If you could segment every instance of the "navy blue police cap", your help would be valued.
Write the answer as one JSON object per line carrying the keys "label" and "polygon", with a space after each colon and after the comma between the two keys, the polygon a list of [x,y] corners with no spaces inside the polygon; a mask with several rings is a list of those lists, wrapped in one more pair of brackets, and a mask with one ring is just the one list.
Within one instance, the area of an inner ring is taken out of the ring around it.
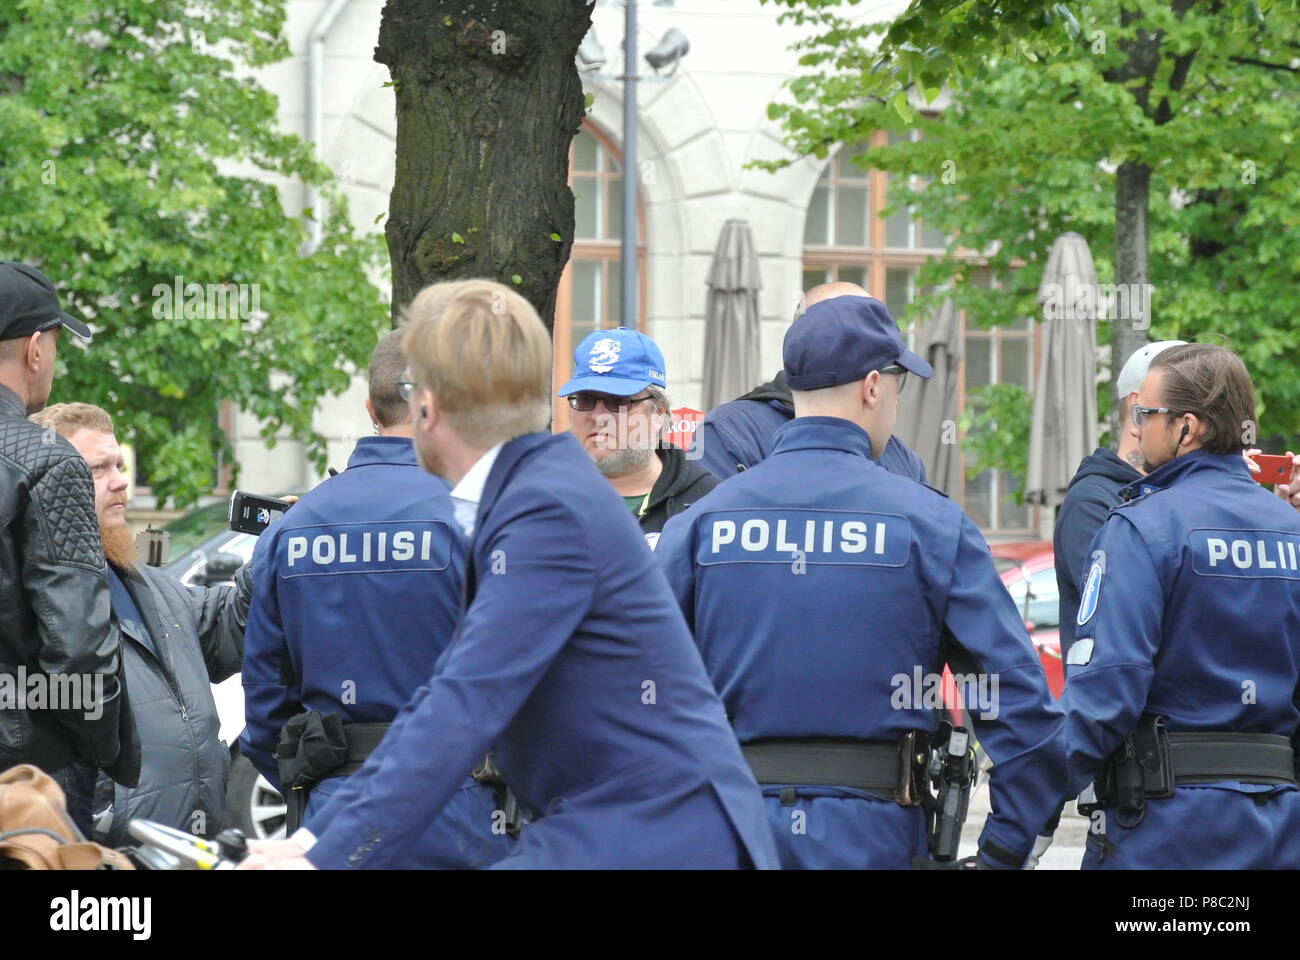
{"label": "navy blue police cap", "polygon": [[934,371],[930,364],[906,347],[895,323],[884,304],[874,298],[859,296],[840,296],[812,304],[791,326],[784,337],[783,362],[787,385],[793,390],[808,391],[849,383],[865,378],[871,371],[895,364],[923,378],[930,378]]}

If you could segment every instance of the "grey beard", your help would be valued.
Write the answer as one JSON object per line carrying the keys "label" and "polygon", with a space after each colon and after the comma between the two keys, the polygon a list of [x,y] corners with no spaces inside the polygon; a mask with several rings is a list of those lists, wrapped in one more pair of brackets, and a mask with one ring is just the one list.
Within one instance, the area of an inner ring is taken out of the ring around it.
{"label": "grey beard", "polygon": [[601,474],[607,477],[616,477],[625,475],[645,468],[655,454],[655,450],[650,447],[618,450],[603,458],[599,459],[592,457],[594,463]]}

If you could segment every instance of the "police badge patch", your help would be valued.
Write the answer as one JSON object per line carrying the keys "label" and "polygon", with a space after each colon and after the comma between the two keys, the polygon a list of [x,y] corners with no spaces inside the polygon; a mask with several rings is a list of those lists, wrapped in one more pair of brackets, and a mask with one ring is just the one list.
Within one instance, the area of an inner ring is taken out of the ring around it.
{"label": "police badge patch", "polygon": [[1098,605],[1101,582],[1105,572],[1105,555],[1103,550],[1096,550],[1091,557],[1091,567],[1084,588],[1076,620],[1077,626],[1082,626],[1089,622],[1096,612]]}

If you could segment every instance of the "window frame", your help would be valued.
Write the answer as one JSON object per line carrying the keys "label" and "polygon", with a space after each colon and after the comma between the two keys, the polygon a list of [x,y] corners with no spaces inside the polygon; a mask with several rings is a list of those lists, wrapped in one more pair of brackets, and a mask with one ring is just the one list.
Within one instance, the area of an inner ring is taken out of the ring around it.
{"label": "window frame", "polygon": [[[816,185],[829,184],[832,190],[827,200],[829,245],[806,243],[808,206],[805,210],[804,246],[801,261],[801,283],[804,271],[825,270],[832,279],[838,279],[840,268],[863,269],[866,280],[865,287],[883,300],[887,287],[887,271],[895,268],[916,272],[930,260],[947,252],[939,248],[920,247],[904,248],[886,246],[887,219],[879,213],[887,206],[888,173],[874,168],[867,172],[868,195],[865,214],[869,219],[866,248],[834,245],[840,158],[847,151],[858,153],[858,144],[844,145],[827,160]],[[1032,393],[1041,347],[1041,330],[1032,316],[1025,331],[996,327],[986,329],[969,323],[966,310],[958,312],[964,355],[968,337],[982,338],[990,340],[991,383],[1000,383],[1003,338],[1028,339],[1028,387]],[[996,538],[1038,538],[1042,507],[1030,505],[1028,526],[1005,526],[1001,524],[1002,499],[1005,495],[1005,471],[995,471],[990,516],[991,524],[980,531]],[[959,443],[956,489],[947,493],[965,509],[967,498],[966,457]],[[980,253],[958,247],[955,255],[973,269],[987,267],[987,258]],[[966,410],[968,362],[960,364],[957,416]],[[868,148],[888,145],[889,132],[879,129],[860,142]],[[902,330],[910,348],[914,348],[920,324],[912,323]],[[912,219],[912,242],[923,240],[925,225],[920,218]],[[912,128],[906,135],[915,142],[920,131]],[[914,276],[908,302],[916,295]],[[863,181],[850,178],[844,182],[857,186]]]}
{"label": "window frame", "polygon": [[[552,334],[553,344],[552,429],[556,434],[569,430],[569,409],[565,400],[554,395],[572,375],[572,355],[576,344],[572,337],[573,283],[573,261],[599,261],[606,271],[621,260],[622,250],[621,238],[579,239],[575,237],[558,286]],[[648,273],[645,211],[643,198],[637,190],[637,243],[636,247],[639,330],[648,334],[650,325],[646,314],[648,281]],[[580,131],[594,136],[600,145],[617,163],[621,177],[627,174],[621,153],[609,135],[589,119],[584,119]],[[576,134],[568,149],[568,185],[572,191],[574,184],[574,145],[577,140]],[[602,169],[594,172],[583,172],[583,179],[600,181],[603,190],[611,175]],[[602,228],[607,227],[610,213],[607,205],[603,218]]]}

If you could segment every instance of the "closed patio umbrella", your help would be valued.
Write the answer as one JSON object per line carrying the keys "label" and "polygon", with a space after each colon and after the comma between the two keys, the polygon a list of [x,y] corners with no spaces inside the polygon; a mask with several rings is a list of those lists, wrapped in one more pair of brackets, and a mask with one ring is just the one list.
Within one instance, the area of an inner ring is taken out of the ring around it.
{"label": "closed patio umbrella", "polygon": [[1094,451],[1099,435],[1096,388],[1096,326],[1098,310],[1097,276],[1087,242],[1078,233],[1068,232],[1060,236],[1051,249],[1037,297],[1044,310],[1043,343],[1034,391],[1025,498],[1028,502],[1053,507],[1059,504],[1082,459]]}
{"label": "closed patio umbrella", "polygon": [[931,364],[935,373],[930,379],[911,378],[901,399],[894,433],[923,459],[929,484],[948,493],[955,490],[957,477],[956,439],[956,416],[959,370],[962,358],[962,338],[956,312],[950,300],[945,300],[937,311],[922,324],[920,340],[915,351]]}
{"label": "closed patio umbrella", "polygon": [[758,299],[761,279],[751,231],[747,220],[730,218],[724,225],[706,280],[708,288],[705,324],[705,350],[703,376],[703,404],[706,410],[746,393],[760,380],[759,319]]}

